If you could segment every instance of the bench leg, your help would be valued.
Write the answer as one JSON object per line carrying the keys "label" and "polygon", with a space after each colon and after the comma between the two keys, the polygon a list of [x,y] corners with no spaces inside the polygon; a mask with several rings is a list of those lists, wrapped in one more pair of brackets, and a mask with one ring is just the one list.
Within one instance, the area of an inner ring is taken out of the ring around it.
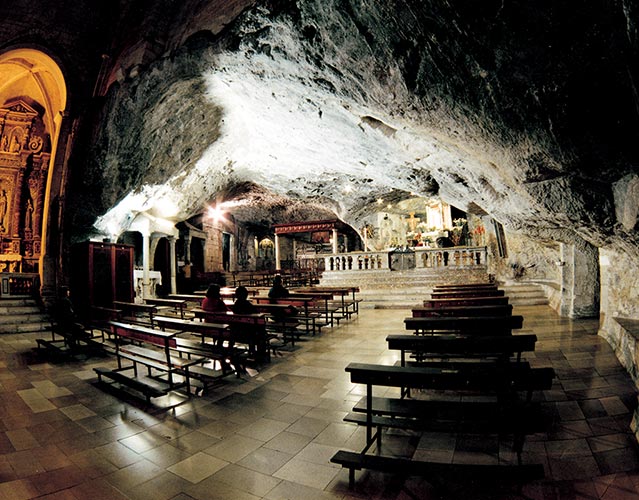
{"label": "bench leg", "polygon": [[355,480],[355,470],[353,467],[349,467],[349,489],[353,489]]}

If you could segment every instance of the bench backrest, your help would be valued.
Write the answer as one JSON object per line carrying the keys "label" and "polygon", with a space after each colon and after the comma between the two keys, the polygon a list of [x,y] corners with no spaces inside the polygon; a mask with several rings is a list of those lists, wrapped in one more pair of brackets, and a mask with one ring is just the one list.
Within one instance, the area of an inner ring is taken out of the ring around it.
{"label": "bench backrest", "polygon": [[431,298],[456,298],[479,297],[492,297],[505,296],[504,290],[492,289],[472,289],[468,290],[464,289],[465,290],[445,290],[441,291],[437,290],[431,292]]}
{"label": "bench backrest", "polygon": [[435,317],[458,316],[474,317],[477,316],[505,316],[512,315],[512,305],[508,304],[502,305],[468,306],[433,308],[420,307],[412,309],[412,317]]}
{"label": "bench backrest", "polygon": [[462,336],[452,335],[430,336],[402,335],[390,335],[386,338],[389,350],[413,351],[427,354],[439,355],[443,354],[464,356],[469,355],[485,355],[504,354],[509,356],[513,353],[530,352],[534,351],[537,338],[535,334],[526,334],[511,336]]}
{"label": "bench backrest", "polygon": [[457,369],[425,367],[404,367],[358,363],[350,363],[345,369],[350,373],[351,383],[358,383],[390,387],[407,387],[420,389],[449,390],[471,390],[499,392],[549,390],[552,386],[552,381],[555,376],[554,370],[550,368],[533,368],[523,365],[520,369],[491,364],[486,364],[478,368]]}
{"label": "bench backrest", "polygon": [[263,314],[236,314],[229,312],[223,312],[205,311],[199,308],[196,308],[191,310],[197,318],[202,318],[215,323],[224,323],[232,325],[235,324],[252,325],[258,327],[266,325],[266,320]]}
{"label": "bench backrest", "polygon": [[460,289],[471,289],[482,288],[495,289],[499,286],[494,283],[466,283],[464,284],[439,284],[434,286],[434,290],[447,290],[451,289],[455,290]]}
{"label": "bench backrest", "polygon": [[454,331],[483,333],[487,335],[508,333],[513,329],[520,329],[523,325],[523,316],[519,315],[511,316],[490,316],[468,317],[416,317],[405,318],[404,322],[407,330],[424,331]]}
{"label": "bench backrest", "polygon": [[112,321],[110,322],[112,333],[118,337],[152,344],[163,347],[176,347],[176,340],[171,334],[170,336],[163,332],[142,326]]}
{"label": "bench backrest", "polygon": [[424,307],[437,308],[443,307],[464,306],[493,305],[503,305],[508,304],[508,297],[466,297],[464,298],[452,298],[430,299],[424,300],[423,305]]}

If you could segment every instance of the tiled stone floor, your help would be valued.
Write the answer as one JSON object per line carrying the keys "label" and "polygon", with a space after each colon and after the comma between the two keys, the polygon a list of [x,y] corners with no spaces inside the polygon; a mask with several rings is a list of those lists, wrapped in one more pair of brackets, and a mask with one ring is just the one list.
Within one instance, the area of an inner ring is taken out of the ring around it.
{"label": "tiled stone floor", "polygon": [[[639,452],[629,426],[636,399],[636,389],[605,342],[596,335],[598,322],[561,319],[545,305],[516,309],[525,319],[524,328],[539,335],[538,350],[527,357],[533,365],[554,367],[558,376],[552,390],[540,396],[555,420],[548,432],[527,439],[524,461],[544,463],[547,479],[512,490],[498,485],[479,491],[462,480],[439,488],[418,477],[403,481],[388,475],[365,471],[356,473],[356,489],[348,490],[348,472],[328,462],[336,449],[362,450],[363,430],[341,420],[362,394],[362,388],[351,384],[343,368],[352,361],[392,364],[398,355],[386,349],[385,335],[402,332],[406,310],[362,310],[359,317],[304,342],[293,352],[285,352],[253,377],[240,381],[230,378],[206,396],[188,400],[175,395],[156,401],[153,408],[98,387],[92,367],[112,365],[110,358],[54,363],[34,353],[36,334],[0,335],[0,499],[193,499],[448,499],[639,499]],[[489,463],[511,459],[508,444],[471,436],[395,433],[384,438],[384,452],[447,462],[480,460]]]}

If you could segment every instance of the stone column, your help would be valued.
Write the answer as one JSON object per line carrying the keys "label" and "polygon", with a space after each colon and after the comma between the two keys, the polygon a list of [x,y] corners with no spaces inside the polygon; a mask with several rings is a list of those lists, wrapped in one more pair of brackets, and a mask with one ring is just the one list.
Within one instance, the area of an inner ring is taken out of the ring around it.
{"label": "stone column", "polygon": [[176,266],[176,241],[175,237],[168,237],[169,244],[170,264],[170,294],[177,294],[177,290],[176,273],[177,275]]}
{"label": "stone column", "polygon": [[279,235],[275,234],[275,242],[274,240],[275,246],[275,264],[276,270],[281,270],[280,253]]}
{"label": "stone column", "polygon": [[142,299],[149,298],[151,297],[150,278],[150,234],[146,233],[142,233],[143,241],[143,280],[142,285],[143,295]]}
{"label": "stone column", "polygon": [[336,229],[332,229],[332,253],[337,255],[338,251],[338,233]]}
{"label": "stone column", "polygon": [[600,306],[600,288],[599,255],[598,248],[591,245],[583,240],[571,244],[561,244],[560,250],[561,258],[561,282],[562,288],[561,292],[560,315],[573,318],[598,317]]}

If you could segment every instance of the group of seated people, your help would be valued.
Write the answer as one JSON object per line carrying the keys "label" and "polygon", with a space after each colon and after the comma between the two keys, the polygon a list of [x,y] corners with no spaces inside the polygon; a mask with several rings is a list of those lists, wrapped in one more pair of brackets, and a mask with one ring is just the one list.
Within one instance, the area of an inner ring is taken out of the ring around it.
{"label": "group of seated people", "polygon": [[[220,286],[216,284],[211,284],[208,288],[201,305],[203,310],[213,312],[225,312],[230,311],[236,314],[253,314],[259,312],[254,304],[248,300],[248,289],[244,286],[238,286],[235,291],[235,302],[230,308],[226,305],[221,296],[220,290]],[[276,275],[273,281],[273,285],[268,294],[269,298],[273,299],[287,297],[289,296],[289,290],[283,286],[281,275]]]}

